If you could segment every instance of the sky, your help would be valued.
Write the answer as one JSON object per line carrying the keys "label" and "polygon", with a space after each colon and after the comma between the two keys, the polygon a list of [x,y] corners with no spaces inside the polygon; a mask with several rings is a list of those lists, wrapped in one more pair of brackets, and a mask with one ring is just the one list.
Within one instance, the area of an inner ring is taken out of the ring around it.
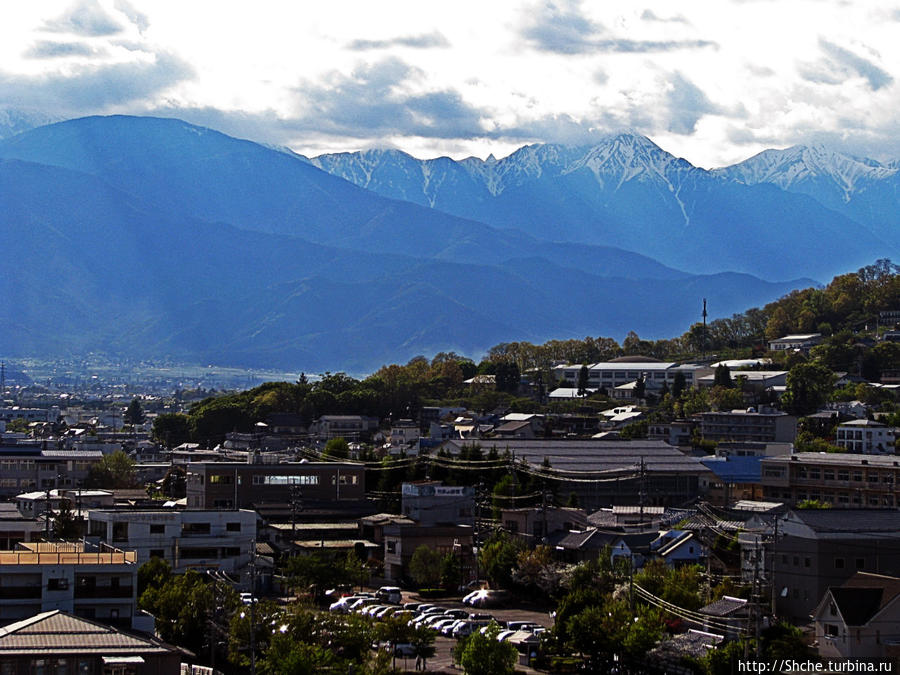
{"label": "sky", "polygon": [[900,1],[792,0],[506,1],[332,0],[328,2],[200,0],[42,0],[38,2],[4,2],[0,8],[0,108],[56,118],[119,113],[176,117],[239,137],[285,146],[306,155],[394,146],[418,157],[505,156],[524,144],[546,142],[589,144],[622,130],[644,134],[666,150],[704,168],[730,165],[765,149],[820,143],[834,149],[883,161],[900,160]]}

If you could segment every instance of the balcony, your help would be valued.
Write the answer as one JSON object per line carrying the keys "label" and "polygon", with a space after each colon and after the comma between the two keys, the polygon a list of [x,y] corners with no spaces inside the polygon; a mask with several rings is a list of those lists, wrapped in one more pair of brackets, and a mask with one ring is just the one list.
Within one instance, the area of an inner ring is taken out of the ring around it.
{"label": "balcony", "polygon": [[102,586],[86,587],[76,587],[74,591],[74,599],[82,599],[133,598],[134,588],[131,586],[122,586],[118,587],[106,586]]}
{"label": "balcony", "polygon": [[24,587],[12,586],[10,587],[0,587],[0,600],[40,599],[42,596],[42,588],[39,586],[34,586]]}

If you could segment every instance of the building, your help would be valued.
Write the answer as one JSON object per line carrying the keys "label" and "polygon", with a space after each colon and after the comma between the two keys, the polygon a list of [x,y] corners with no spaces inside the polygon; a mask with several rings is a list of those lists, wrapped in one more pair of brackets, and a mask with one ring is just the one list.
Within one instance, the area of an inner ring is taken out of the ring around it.
{"label": "building", "polygon": [[544,508],[540,507],[505,508],[501,510],[501,520],[504,530],[523,539],[529,544],[541,543],[548,536],[559,533],[567,533],[572,530],[584,530],[588,528],[587,514],[581,509],[568,507],[549,506]]}
{"label": "building", "polygon": [[218,569],[230,573],[243,568],[250,561],[250,552],[257,533],[257,514],[249,510],[213,511],[202,510],[93,510],[88,513],[88,537],[98,542],[136,552],[139,566],[156,556],[167,561],[175,573],[182,573],[191,568]]}
{"label": "building", "polygon": [[448,554],[453,554],[459,558],[464,580],[470,577],[474,564],[473,551],[474,531],[473,527],[460,525],[444,525],[424,526],[417,523],[396,522],[384,526],[383,532],[384,542],[384,574],[386,579],[393,581],[409,579],[409,564],[415,551],[423,545],[436,552],[442,557]]}
{"label": "building", "polygon": [[900,654],[900,637],[896,633],[896,627],[900,625],[900,578],[858,571],[842,585],[828,589],[814,613],[815,633],[819,656],[825,659],[845,660],[852,659],[896,659]]}
{"label": "building", "polygon": [[806,353],[813,347],[822,343],[824,337],[819,333],[811,334],[799,334],[789,335],[770,341],[769,346],[770,351],[800,351]]}
{"label": "building", "polygon": [[16,550],[0,552],[0,623],[19,620],[41,612],[60,610],[90,619],[95,619],[124,628],[131,628],[137,614],[136,595],[138,566],[136,553],[109,547],[95,547],[80,543],[20,543]]}
{"label": "building", "polygon": [[784,412],[766,408],[757,411],[751,407],[745,410],[737,410],[714,412],[705,412],[700,414],[700,432],[703,440],[724,441],[745,441],[771,443],[776,442],[790,443],[795,439],[797,432],[797,418]]}
{"label": "building", "polygon": [[102,453],[98,451],[74,451],[43,447],[47,444],[16,444],[0,446],[0,498],[11,498],[28,491],[79,487],[87,477],[91,467],[102,459]]}
{"label": "building", "polygon": [[[664,382],[671,390],[676,374],[680,372],[684,376],[687,387],[694,387],[698,378],[711,372],[708,367],[696,364],[684,364],[672,362],[663,362],[647,357],[632,356],[605,362],[596,363],[588,366],[588,386],[593,389],[604,389],[611,391],[617,387],[632,382],[643,376],[646,384],[653,383],[661,387]],[[554,372],[562,387],[577,387],[581,365],[565,365],[555,367]]]}
{"label": "building", "polygon": [[443,525],[449,524],[474,526],[474,508],[475,488],[468,486],[445,486],[436,480],[411,483],[403,483],[401,489],[401,507],[402,515],[415,521],[422,526]]}
{"label": "building", "polygon": [[309,434],[321,441],[325,441],[335,438],[343,438],[348,441],[358,441],[368,439],[378,428],[378,420],[375,418],[357,415],[323,415],[310,425]]}
{"label": "building", "polygon": [[898,504],[896,491],[900,481],[900,459],[891,456],[863,455],[844,453],[799,453],[788,456],[766,457],[761,460],[763,494],[764,500],[781,501],[791,505],[808,500],[824,501],[841,508],[895,508]]}
{"label": "building", "polygon": [[897,429],[878,422],[866,419],[857,419],[838,425],[835,434],[835,445],[843,448],[849,453],[876,454],[896,454],[895,442],[897,437]]}
{"label": "building", "polygon": [[297,497],[307,505],[361,502],[365,500],[365,465],[348,462],[300,462],[268,464],[233,462],[192,462],[187,465],[187,505],[189,509],[220,509],[253,508],[256,504],[273,503],[289,504]]}
{"label": "building", "polygon": [[574,493],[580,506],[591,511],[613,505],[639,505],[642,499],[645,505],[679,506],[695,499],[700,492],[700,478],[710,472],[696,459],[661,441],[639,440],[596,440],[592,439],[556,440],[483,439],[475,441],[449,440],[441,446],[452,455],[457,456],[463,448],[478,444],[485,454],[493,448],[500,456],[509,451],[513,460],[523,462],[528,470],[552,485],[557,494],[568,495]]}
{"label": "building", "polygon": [[397,454],[404,452],[410,455],[418,455],[418,443],[420,436],[420,432],[419,425],[411,419],[401,419],[396,421],[391,425],[390,438],[390,450],[391,454]]}
{"label": "building", "polygon": [[858,572],[900,576],[900,548],[897,544],[900,531],[900,516],[896,511],[849,509],[805,509],[789,511],[778,519],[776,539],[772,546],[772,570],[777,616],[807,621],[829,588],[843,585],[849,578]]}
{"label": "building", "polygon": [[50,674],[157,675],[179,675],[181,671],[181,651],[154,638],[125,633],[110,626],[59,610],[52,610],[34,615],[6,626],[0,630],[0,672],[12,675]]}
{"label": "building", "polygon": [[22,515],[13,503],[0,503],[0,550],[9,550],[14,549],[18,543],[38,541],[45,537],[45,529],[46,525],[44,521]]}

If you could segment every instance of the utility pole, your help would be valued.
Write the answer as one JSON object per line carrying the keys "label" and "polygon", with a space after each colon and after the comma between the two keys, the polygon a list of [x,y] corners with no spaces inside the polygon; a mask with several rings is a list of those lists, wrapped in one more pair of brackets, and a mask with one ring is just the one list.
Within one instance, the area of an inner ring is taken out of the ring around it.
{"label": "utility pole", "polygon": [[703,308],[702,312],[703,328],[703,344],[701,348],[701,353],[705,355],[707,344],[707,302],[706,298],[703,298]]}
{"label": "utility pole", "polygon": [[255,537],[251,542],[249,570],[250,574],[251,599],[250,606],[250,657],[251,675],[256,675],[256,650],[255,627],[256,582],[256,541]]}
{"label": "utility pole", "polygon": [[297,483],[292,483],[290,487],[290,505],[291,513],[292,535],[292,539],[296,537],[296,523],[298,511],[299,512],[303,510],[302,499],[302,490]]}

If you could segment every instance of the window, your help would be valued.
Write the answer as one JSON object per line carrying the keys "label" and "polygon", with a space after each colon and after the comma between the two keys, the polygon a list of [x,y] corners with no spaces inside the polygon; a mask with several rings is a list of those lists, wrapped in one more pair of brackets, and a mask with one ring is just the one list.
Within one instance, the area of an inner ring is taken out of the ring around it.
{"label": "window", "polygon": [[855,562],[856,568],[856,569],[861,570],[865,569],[865,559],[863,558],[856,558]]}
{"label": "window", "polygon": [[835,559],[834,557],[834,565],[835,569],[844,569],[845,567],[845,562],[844,558],[840,557],[836,557]]}
{"label": "window", "polygon": [[824,477],[824,480],[834,480],[834,471],[831,469],[825,469],[823,473]]}
{"label": "window", "polygon": [[113,542],[123,542],[128,540],[128,522],[114,522],[112,532],[113,538]]}
{"label": "window", "polygon": [[234,476],[229,474],[212,474],[208,476],[208,480],[209,484],[216,484],[229,485],[233,484],[234,480]]}
{"label": "window", "polygon": [[804,567],[808,568],[811,567],[811,560],[809,557],[805,557],[804,560]]}
{"label": "window", "polygon": [[199,534],[210,534],[210,523],[197,522],[195,523],[182,523],[182,535]]}
{"label": "window", "polygon": [[69,583],[67,578],[50,578],[48,580],[47,589],[51,591],[67,590],[69,587]]}
{"label": "window", "polygon": [[241,532],[241,522],[227,522],[226,525],[226,531],[231,532]]}
{"label": "window", "polygon": [[838,637],[839,631],[837,625],[831,624],[825,624],[825,635],[829,637]]}
{"label": "window", "polygon": [[164,549],[151,549],[150,552],[150,557],[156,557],[162,559],[165,557],[164,554]]}
{"label": "window", "polygon": [[241,552],[239,547],[226,547],[223,552],[225,557],[236,557],[240,556]]}
{"label": "window", "polygon": [[154,524],[149,525],[150,534],[164,534],[165,530],[164,524]]}
{"label": "window", "polygon": [[837,475],[837,479],[840,481],[849,481],[849,471],[844,469],[840,470],[838,470]]}
{"label": "window", "polygon": [[388,553],[395,554],[396,552],[396,541],[394,540],[387,540],[386,543],[386,549]]}

